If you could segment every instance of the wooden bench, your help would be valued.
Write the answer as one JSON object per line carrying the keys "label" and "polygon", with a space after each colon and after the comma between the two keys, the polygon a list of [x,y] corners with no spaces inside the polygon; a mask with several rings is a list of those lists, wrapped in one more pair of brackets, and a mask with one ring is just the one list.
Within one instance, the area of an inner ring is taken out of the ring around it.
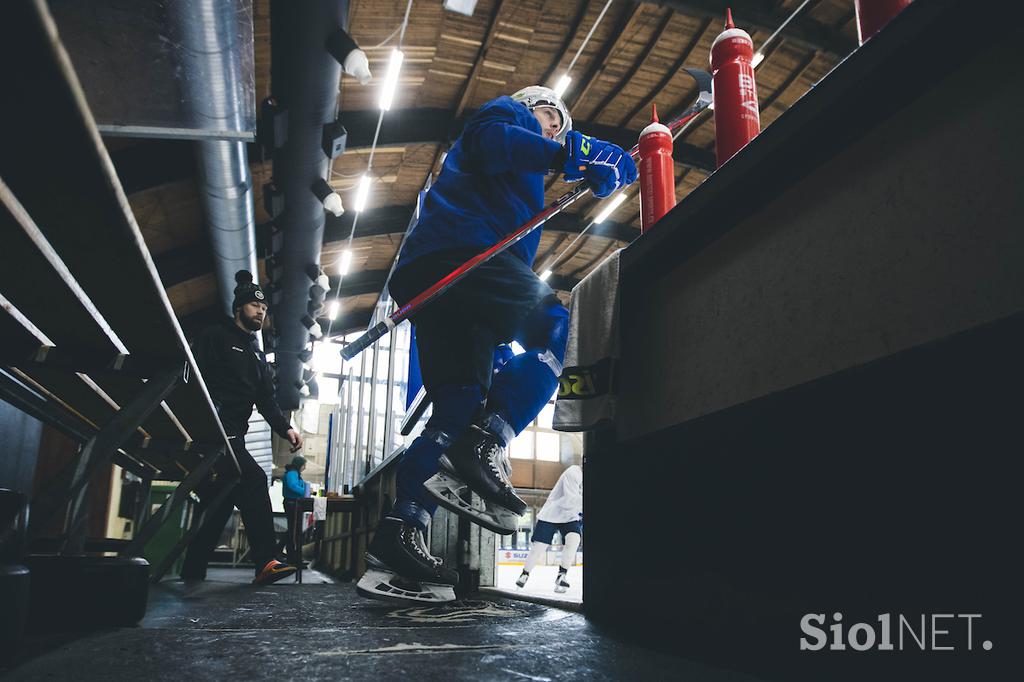
{"label": "wooden bench", "polygon": [[[234,457],[210,397],[159,278],[70,63],[42,1],[17,0],[0,10],[0,51],[6,64],[19,66],[5,70],[3,120],[6,133],[0,161],[0,233],[3,265],[0,269],[0,398],[84,443],[76,460],[33,500],[29,538],[70,503],[62,546],[65,555],[84,550],[83,514],[87,484],[94,473],[113,462],[143,479],[146,490],[153,479],[181,481],[174,495],[140,527],[119,553],[134,557],[209,472],[219,456]],[[158,579],[189,540],[187,535],[168,559],[152,569]]]}

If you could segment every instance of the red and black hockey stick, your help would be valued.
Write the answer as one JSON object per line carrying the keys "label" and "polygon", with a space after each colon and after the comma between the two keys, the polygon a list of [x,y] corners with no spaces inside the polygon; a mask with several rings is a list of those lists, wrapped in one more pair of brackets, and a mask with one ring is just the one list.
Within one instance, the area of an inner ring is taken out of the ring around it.
{"label": "red and black hockey stick", "polygon": [[[589,192],[589,188],[583,183],[560,197],[498,243],[474,257],[396,310],[381,322],[367,330],[364,334],[344,348],[341,353],[345,360],[350,360],[407,318],[424,308],[479,266],[517,243],[549,219]],[[696,102],[666,125],[670,130],[676,130],[694,118],[711,104],[711,74],[695,69],[683,69],[697,81],[699,92]],[[637,144],[628,153],[635,157],[639,148]]]}

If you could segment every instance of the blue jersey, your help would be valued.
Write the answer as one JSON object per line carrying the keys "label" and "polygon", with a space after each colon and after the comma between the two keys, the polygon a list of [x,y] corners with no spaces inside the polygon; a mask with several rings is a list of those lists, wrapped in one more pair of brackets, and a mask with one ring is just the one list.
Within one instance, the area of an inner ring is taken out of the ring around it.
{"label": "blue jersey", "polygon": [[[541,210],[544,205],[544,177],[560,144],[544,137],[539,123],[528,108],[506,96],[487,102],[469,121],[447,155],[437,180],[426,194],[419,221],[404,245],[398,264],[399,269],[431,252],[466,248],[482,251],[497,243]],[[537,229],[509,250],[528,265],[532,265],[542,230]]]}

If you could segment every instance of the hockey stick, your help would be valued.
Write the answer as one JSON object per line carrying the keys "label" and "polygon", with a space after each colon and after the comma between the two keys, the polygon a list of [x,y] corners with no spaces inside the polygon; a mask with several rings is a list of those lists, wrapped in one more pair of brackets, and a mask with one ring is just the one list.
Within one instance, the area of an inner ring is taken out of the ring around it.
{"label": "hockey stick", "polygon": [[[342,349],[341,354],[345,360],[350,360],[407,318],[421,310],[482,264],[516,244],[549,219],[589,192],[589,187],[582,183],[560,197],[498,243],[466,262],[404,305],[397,309],[381,322],[367,330],[363,335]],[[686,68],[687,72],[697,81],[699,92],[696,102],[665,126],[672,132],[694,118],[711,104],[711,75],[704,71]],[[629,150],[630,156],[637,156],[639,149],[639,144]]]}

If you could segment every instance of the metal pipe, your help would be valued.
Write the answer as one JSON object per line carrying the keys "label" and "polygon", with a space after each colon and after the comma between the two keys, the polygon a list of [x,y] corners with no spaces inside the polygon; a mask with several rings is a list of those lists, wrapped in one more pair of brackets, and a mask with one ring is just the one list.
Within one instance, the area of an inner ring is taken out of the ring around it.
{"label": "metal pipe", "polygon": [[[245,83],[243,61],[251,58],[251,45],[246,45],[240,36],[236,3],[216,0],[179,0],[166,5],[174,37],[178,43],[179,67],[178,79],[190,122],[196,127],[220,130],[242,130],[248,121],[255,121],[252,83]],[[256,273],[255,225],[251,176],[244,142],[203,139],[195,143],[200,179],[199,190],[209,232],[222,310],[230,316],[235,283],[234,272],[243,269]]]}

